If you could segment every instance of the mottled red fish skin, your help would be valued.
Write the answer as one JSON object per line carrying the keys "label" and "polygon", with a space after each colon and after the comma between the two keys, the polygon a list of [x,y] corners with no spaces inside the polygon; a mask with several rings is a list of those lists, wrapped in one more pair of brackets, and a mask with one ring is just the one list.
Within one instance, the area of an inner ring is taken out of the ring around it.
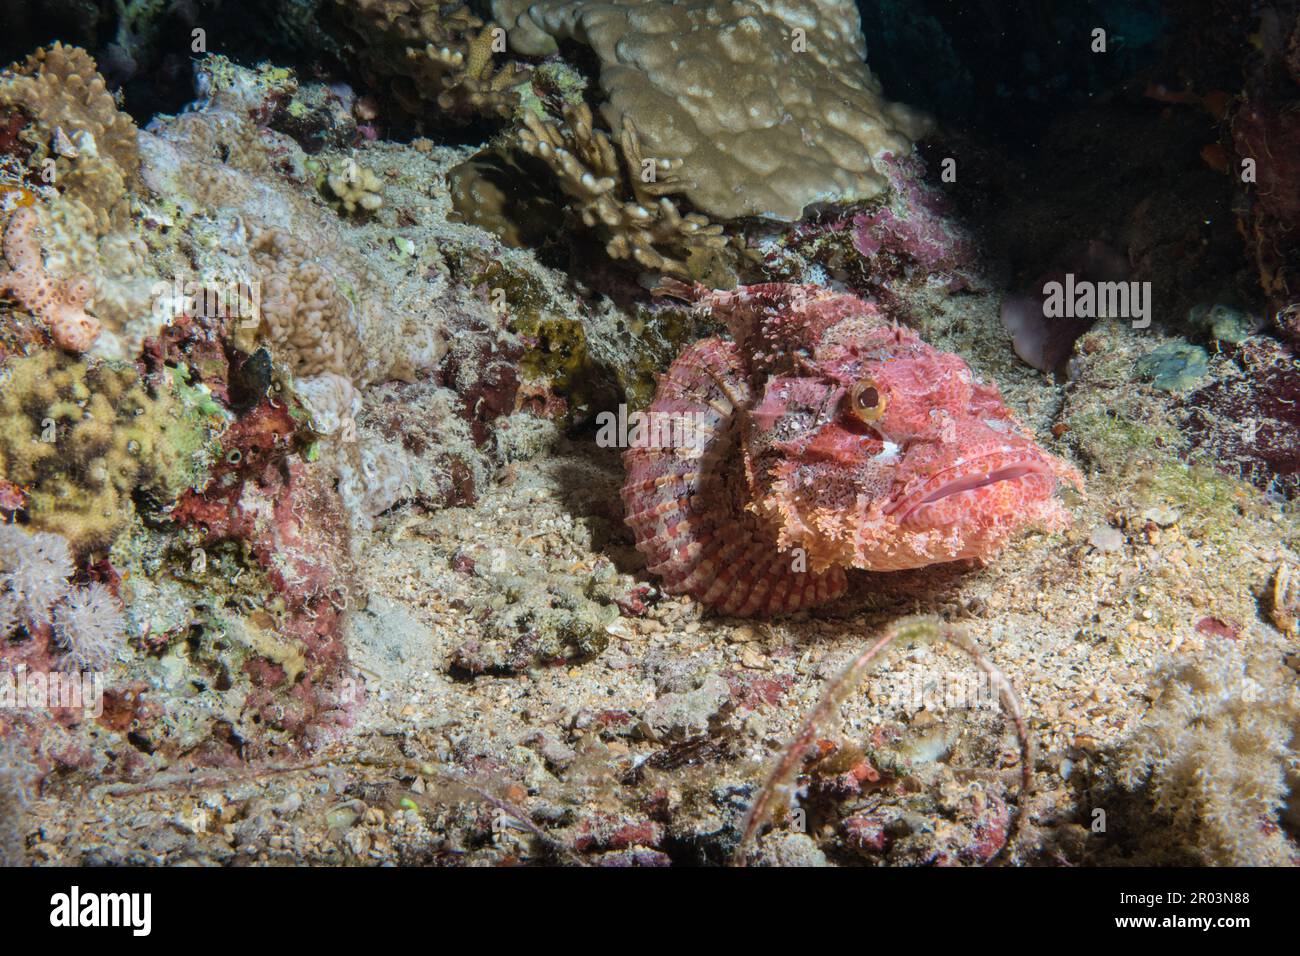
{"label": "mottled red fish skin", "polygon": [[622,492],[627,520],[650,571],[670,594],[687,594],[728,616],[775,616],[827,603],[846,591],[848,569],[899,570],[970,558],[988,559],[1025,527],[1059,530],[1070,520],[1055,494],[1062,481],[1083,487],[1076,469],[1042,449],[1014,418],[995,386],[979,382],[961,357],[929,347],[915,333],[890,321],[874,303],[814,286],[772,283],[719,292],[673,283],[663,289],[725,319],[732,339],[712,338],[688,346],[662,377],[645,420],[668,425],[635,434],[624,456],[627,477]]}

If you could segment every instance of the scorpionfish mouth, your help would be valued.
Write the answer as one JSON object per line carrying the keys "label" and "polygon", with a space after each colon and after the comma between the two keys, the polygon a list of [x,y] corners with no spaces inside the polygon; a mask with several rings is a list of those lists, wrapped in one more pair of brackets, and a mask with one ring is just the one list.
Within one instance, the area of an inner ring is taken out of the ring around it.
{"label": "scorpionfish mouth", "polygon": [[987,454],[960,462],[935,474],[894,501],[885,510],[900,525],[911,528],[949,526],[985,516],[995,516],[1013,520],[1019,516],[1029,521],[1038,511],[1040,505],[1053,497],[1061,480],[1075,482],[1074,471],[1055,458],[1020,450],[1015,452]]}

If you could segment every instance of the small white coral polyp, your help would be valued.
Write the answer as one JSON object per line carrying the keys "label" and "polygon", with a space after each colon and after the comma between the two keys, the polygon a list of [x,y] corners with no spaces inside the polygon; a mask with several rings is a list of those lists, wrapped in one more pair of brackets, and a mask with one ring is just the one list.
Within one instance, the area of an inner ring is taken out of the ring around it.
{"label": "small white coral polyp", "polygon": [[65,539],[56,534],[41,532],[30,534],[12,525],[0,525],[0,590],[7,589],[21,623],[48,623],[50,609],[68,590],[67,578],[74,572],[73,560]]}
{"label": "small white coral polyp", "polygon": [[113,660],[124,638],[125,626],[121,605],[108,587],[99,582],[72,590],[54,610],[54,627],[56,638],[65,651],[68,660],[81,669],[101,669]]}

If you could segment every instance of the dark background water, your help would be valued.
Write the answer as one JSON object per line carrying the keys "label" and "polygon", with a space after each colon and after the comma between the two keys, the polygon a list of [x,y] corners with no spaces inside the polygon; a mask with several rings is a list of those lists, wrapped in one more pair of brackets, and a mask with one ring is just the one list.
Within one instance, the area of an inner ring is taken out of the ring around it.
{"label": "dark background water", "polygon": [[[1175,22],[1160,0],[896,0],[858,0],[870,67],[881,79],[890,98],[925,109],[949,125],[968,130],[975,128],[1013,142],[1031,139],[1053,119],[1133,80],[1133,76],[1161,61]],[[1093,30],[1106,30],[1106,53],[1093,53]]]}

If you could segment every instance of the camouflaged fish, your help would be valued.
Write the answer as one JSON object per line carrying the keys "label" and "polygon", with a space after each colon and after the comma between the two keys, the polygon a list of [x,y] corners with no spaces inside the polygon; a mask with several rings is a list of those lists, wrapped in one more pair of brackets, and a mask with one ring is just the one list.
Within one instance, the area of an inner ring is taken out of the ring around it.
{"label": "camouflaged fish", "polygon": [[875,304],[814,286],[763,284],[720,293],[673,283],[668,290],[725,318],[733,341],[713,337],[688,347],[660,380],[649,418],[679,422],[671,442],[654,440],[657,430],[649,429],[624,454],[627,477],[621,493],[637,546],[669,593],[686,593],[728,615],[781,615],[828,602],[845,592],[848,568],[885,572],[994,555],[1015,533],[1032,526],[1055,531],[1070,521],[1055,492],[1063,481],[1083,487],[1078,471],[1038,446],[1009,411],[995,386],[978,382],[963,359],[928,346],[914,332],[890,322]]}

